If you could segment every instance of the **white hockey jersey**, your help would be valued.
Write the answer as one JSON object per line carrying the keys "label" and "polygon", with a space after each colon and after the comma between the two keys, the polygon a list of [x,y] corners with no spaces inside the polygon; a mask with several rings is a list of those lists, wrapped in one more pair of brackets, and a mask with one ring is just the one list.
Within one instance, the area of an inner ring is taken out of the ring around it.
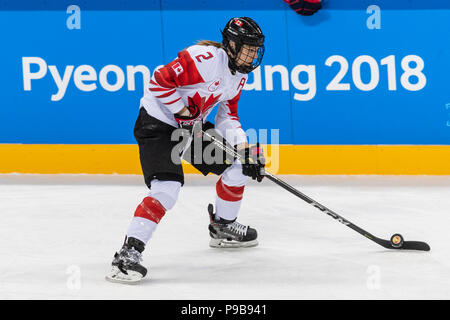
{"label": "white hockey jersey", "polygon": [[235,145],[247,142],[247,137],[241,126],[237,112],[237,104],[242,90],[249,75],[237,72],[234,76],[230,71],[228,65],[228,56],[224,50],[213,46],[194,45],[178,53],[177,58],[165,66],[155,70],[150,82],[146,88],[140,105],[145,108],[148,114],[177,128],[173,114],[178,112],[185,106],[194,104],[199,106],[204,121],[215,105],[220,104],[215,119],[215,128],[230,144]]}

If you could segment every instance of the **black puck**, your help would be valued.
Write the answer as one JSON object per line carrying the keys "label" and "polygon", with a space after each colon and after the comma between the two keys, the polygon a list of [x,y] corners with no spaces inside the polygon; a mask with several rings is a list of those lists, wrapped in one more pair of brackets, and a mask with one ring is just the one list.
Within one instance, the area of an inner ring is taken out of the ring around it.
{"label": "black puck", "polygon": [[394,248],[401,248],[403,246],[404,240],[402,235],[398,234],[393,234],[390,240],[391,244]]}

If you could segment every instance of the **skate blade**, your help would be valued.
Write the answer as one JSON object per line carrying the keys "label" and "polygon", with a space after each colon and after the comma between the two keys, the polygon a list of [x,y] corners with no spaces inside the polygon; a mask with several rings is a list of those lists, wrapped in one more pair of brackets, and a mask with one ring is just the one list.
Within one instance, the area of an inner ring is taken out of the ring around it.
{"label": "skate blade", "polygon": [[109,281],[109,282],[125,284],[129,284],[131,285],[139,283],[143,279],[142,274],[139,273],[134,271],[128,271],[128,275],[120,271],[118,267],[113,267],[110,273],[111,274],[109,274],[105,276],[105,280]]}
{"label": "skate blade", "polygon": [[254,247],[258,245],[258,241],[256,239],[251,241],[242,242],[234,241],[229,241],[225,239],[211,239],[209,245],[210,247],[217,248],[237,248],[250,247]]}

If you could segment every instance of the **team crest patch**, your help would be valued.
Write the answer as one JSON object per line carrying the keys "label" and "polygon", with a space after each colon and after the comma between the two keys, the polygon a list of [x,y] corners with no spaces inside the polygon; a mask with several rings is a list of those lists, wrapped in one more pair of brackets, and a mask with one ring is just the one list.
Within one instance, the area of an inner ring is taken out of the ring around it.
{"label": "team crest patch", "polygon": [[182,73],[184,72],[184,70],[179,62],[175,63],[172,67],[172,68],[175,72],[177,76]]}
{"label": "team crest patch", "polygon": [[216,91],[218,88],[220,84],[221,80],[222,79],[219,79],[215,81],[208,87],[208,89],[211,93],[212,92]]}

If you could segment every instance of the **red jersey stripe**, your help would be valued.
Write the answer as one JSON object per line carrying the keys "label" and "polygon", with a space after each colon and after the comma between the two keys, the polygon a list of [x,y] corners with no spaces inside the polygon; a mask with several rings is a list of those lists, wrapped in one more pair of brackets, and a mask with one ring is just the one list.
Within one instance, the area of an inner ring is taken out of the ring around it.
{"label": "red jersey stripe", "polygon": [[230,111],[228,114],[229,115],[232,117],[232,120],[236,120],[239,121],[239,118],[237,112],[237,103],[240,97],[242,91],[240,91],[235,97],[230,100],[228,100],[226,104],[228,107]]}
{"label": "red jersey stripe", "polygon": [[164,103],[165,105],[169,105],[174,103],[180,100],[181,98],[180,96],[179,98],[170,102]]}
{"label": "red jersey stripe", "polygon": [[159,87],[154,88],[150,87],[149,90],[153,92],[168,92],[166,91],[170,90],[172,89],[167,89]]}
{"label": "red jersey stripe", "polygon": [[168,92],[161,94],[163,95],[156,96],[156,98],[165,98],[170,96],[174,93],[176,92],[175,88],[174,90],[172,90]]}

